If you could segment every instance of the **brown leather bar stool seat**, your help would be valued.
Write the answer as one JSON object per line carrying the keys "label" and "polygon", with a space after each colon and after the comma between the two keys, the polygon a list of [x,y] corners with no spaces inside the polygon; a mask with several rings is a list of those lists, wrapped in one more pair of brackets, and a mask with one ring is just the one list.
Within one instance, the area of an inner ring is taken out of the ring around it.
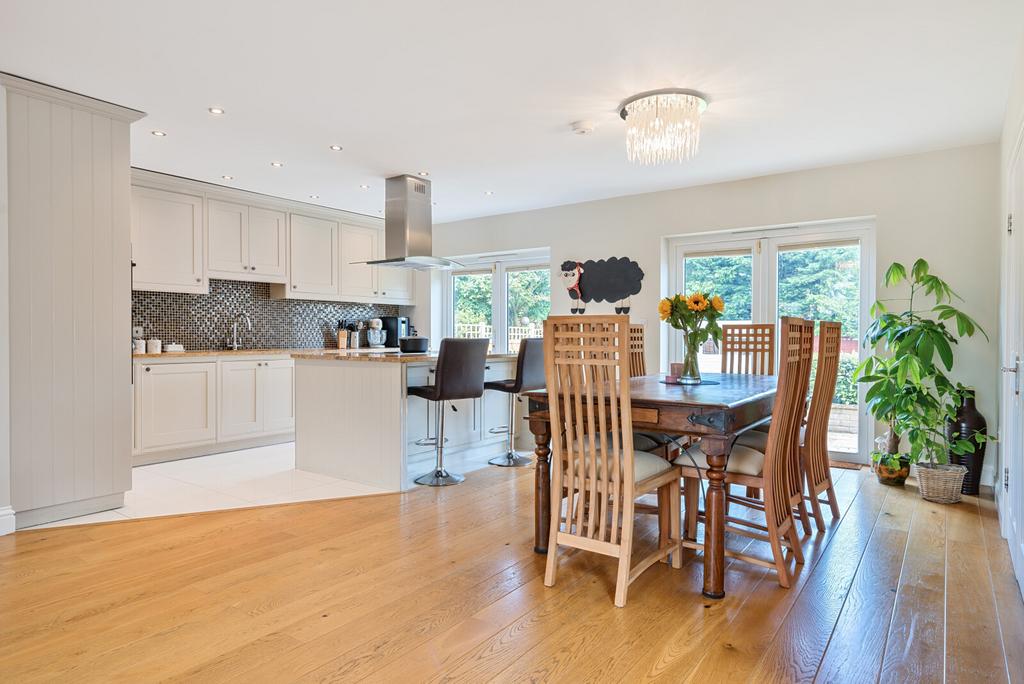
{"label": "brown leather bar stool seat", "polygon": [[456,484],[464,480],[464,475],[448,472],[444,466],[444,431],[446,402],[461,399],[480,398],[484,393],[484,376],[489,339],[478,339],[445,338],[441,341],[435,372],[434,385],[408,387],[408,395],[439,403],[435,442],[435,470],[415,479],[416,484],[431,486],[444,486]]}
{"label": "brown leather bar stool seat", "polygon": [[508,393],[508,402],[507,449],[506,453],[489,460],[490,464],[503,467],[523,467],[531,464],[533,459],[519,454],[515,451],[515,402],[521,392],[544,388],[545,378],[542,338],[531,338],[521,340],[517,358],[516,378],[488,381],[484,385],[485,389]]}

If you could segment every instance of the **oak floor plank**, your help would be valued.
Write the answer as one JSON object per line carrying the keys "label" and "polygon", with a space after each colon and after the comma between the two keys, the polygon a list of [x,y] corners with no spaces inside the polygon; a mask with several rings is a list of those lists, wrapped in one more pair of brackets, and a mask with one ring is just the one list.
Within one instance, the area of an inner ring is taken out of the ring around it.
{"label": "oak floor plank", "polygon": [[[965,497],[961,503],[949,506],[947,515],[946,576],[946,673],[948,681],[981,682],[1003,682],[1008,681],[989,566],[980,511],[971,497]],[[954,596],[950,595],[950,588],[957,590]],[[995,667],[996,662],[1003,667]]]}
{"label": "oak floor plank", "polygon": [[911,521],[918,499],[904,491],[891,491],[882,509],[832,633],[815,677],[816,681],[827,682],[845,681],[856,682],[875,682],[880,670],[900,576],[906,552]]}
{"label": "oak floor plank", "polygon": [[929,682],[942,681],[944,676],[946,515],[947,507],[936,503],[920,500],[914,511],[905,557],[897,589],[892,617],[887,634],[879,681],[894,684],[913,681]]}
{"label": "oak floor plank", "polygon": [[997,614],[1003,639],[1003,646],[1007,669],[1011,681],[1018,682],[1024,681],[1024,602],[1014,572],[1006,540],[1001,537],[999,522],[995,501],[990,498],[979,498],[978,503],[983,523],[984,537],[996,602]]}

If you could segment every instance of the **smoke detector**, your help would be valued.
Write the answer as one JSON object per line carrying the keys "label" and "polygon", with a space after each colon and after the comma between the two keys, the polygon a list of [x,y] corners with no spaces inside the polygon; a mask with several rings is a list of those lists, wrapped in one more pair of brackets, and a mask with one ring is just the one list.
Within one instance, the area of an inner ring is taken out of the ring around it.
{"label": "smoke detector", "polygon": [[571,126],[573,133],[577,135],[587,135],[591,133],[595,130],[595,125],[592,121],[584,120],[572,122]]}

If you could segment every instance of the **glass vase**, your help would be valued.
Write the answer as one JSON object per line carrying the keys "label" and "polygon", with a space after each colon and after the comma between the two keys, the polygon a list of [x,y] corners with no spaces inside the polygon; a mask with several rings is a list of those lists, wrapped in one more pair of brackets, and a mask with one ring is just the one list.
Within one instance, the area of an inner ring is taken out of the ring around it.
{"label": "glass vase", "polygon": [[683,349],[684,354],[682,363],[678,366],[678,383],[686,385],[698,385],[702,383],[698,360],[698,353],[699,345],[691,341],[684,335]]}

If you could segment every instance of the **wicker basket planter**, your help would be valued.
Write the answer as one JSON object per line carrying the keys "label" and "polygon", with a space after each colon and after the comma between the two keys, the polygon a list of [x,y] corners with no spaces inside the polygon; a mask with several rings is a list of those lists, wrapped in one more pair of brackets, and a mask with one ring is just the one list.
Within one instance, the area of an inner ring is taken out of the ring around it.
{"label": "wicker basket planter", "polygon": [[917,463],[916,472],[921,496],[927,500],[943,504],[958,503],[961,499],[961,491],[964,478],[968,470],[964,465],[947,464]]}

